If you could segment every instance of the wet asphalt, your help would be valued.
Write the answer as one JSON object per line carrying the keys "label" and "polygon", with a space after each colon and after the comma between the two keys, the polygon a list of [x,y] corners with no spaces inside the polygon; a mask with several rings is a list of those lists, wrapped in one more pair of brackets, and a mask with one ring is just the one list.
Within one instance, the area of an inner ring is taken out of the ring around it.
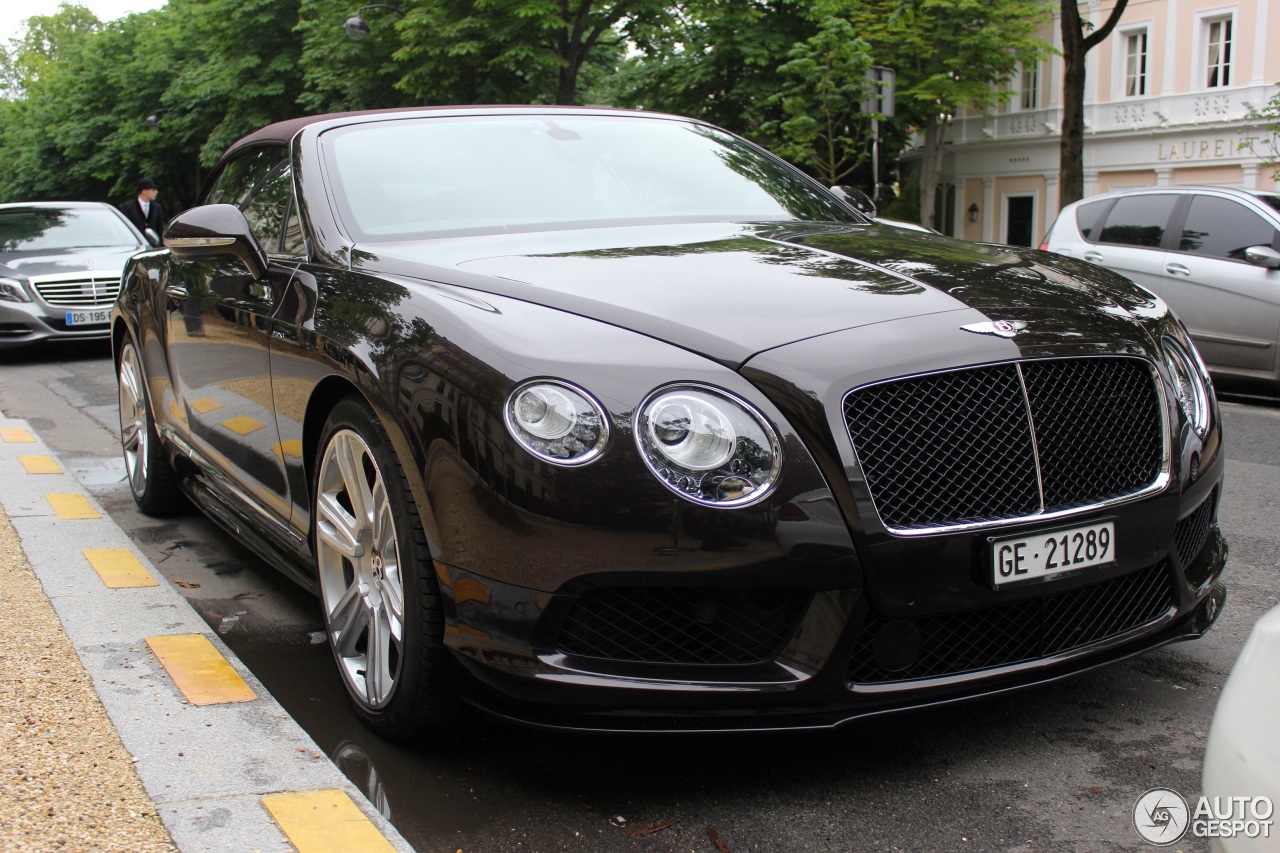
{"label": "wet asphalt", "polygon": [[[868,720],[826,733],[681,737],[579,735],[530,730],[476,716],[463,721],[452,740],[407,751],[364,731],[349,710],[321,632],[317,602],[195,512],[165,523],[136,513],[118,459],[115,380],[106,348],[80,346],[0,355],[0,410],[29,422],[141,549],[345,774],[418,850],[511,851],[956,851],[1148,851],[1131,825],[1133,804],[1150,787],[1169,787],[1189,798],[1199,794],[1201,758],[1217,695],[1253,622],[1280,599],[1280,394],[1264,386],[1222,384],[1229,465],[1220,521],[1230,543],[1227,609],[1210,635],[1052,685],[942,709]],[[1188,839],[1175,850],[1206,851],[1204,843]]]}

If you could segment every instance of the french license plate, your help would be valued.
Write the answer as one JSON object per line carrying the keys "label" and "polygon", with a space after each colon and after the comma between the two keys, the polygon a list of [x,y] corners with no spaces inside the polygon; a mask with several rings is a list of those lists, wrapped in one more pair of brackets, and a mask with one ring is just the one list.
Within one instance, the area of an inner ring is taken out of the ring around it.
{"label": "french license plate", "polygon": [[1065,529],[1044,532],[1019,538],[1009,538],[990,541],[994,583],[996,587],[1021,581],[1045,577],[1064,572],[1115,562],[1116,544],[1114,522],[1108,521]]}
{"label": "french license plate", "polygon": [[66,311],[65,322],[67,326],[106,324],[110,319],[110,309],[97,309],[94,310]]}

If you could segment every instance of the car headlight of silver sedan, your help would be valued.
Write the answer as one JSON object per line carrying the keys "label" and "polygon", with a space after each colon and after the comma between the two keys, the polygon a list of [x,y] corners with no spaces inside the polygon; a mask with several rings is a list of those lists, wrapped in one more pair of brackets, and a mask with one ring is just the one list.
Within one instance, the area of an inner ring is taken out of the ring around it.
{"label": "car headlight of silver sedan", "polygon": [[25,302],[30,302],[31,298],[26,292],[21,282],[10,278],[0,278],[0,301]]}
{"label": "car headlight of silver sedan", "polygon": [[744,506],[763,499],[778,479],[782,463],[781,445],[773,428],[761,413],[744,401],[724,391],[701,385],[666,386],[650,394],[637,410],[635,436],[645,463],[663,484],[682,497],[704,505],[720,507]]}

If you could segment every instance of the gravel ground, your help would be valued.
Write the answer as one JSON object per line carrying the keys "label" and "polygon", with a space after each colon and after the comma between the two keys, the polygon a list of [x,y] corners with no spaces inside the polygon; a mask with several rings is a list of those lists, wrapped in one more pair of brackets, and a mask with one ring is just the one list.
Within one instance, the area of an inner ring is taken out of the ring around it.
{"label": "gravel ground", "polygon": [[7,516],[0,510],[0,823],[0,851],[127,851],[139,853],[176,850],[127,753],[43,590],[33,574]]}

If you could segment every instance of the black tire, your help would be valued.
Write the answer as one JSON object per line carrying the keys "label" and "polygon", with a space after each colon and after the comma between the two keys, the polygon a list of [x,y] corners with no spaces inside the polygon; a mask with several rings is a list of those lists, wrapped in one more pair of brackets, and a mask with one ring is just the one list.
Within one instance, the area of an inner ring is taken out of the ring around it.
{"label": "black tire", "polygon": [[119,353],[117,375],[122,454],[124,458],[127,477],[135,502],[143,513],[151,517],[168,518],[183,514],[188,504],[181,490],[178,476],[165,457],[155,426],[146,391],[146,380],[136,348],[131,339],[126,339]]}
{"label": "black tire", "polygon": [[[398,741],[421,741],[454,720],[458,707],[458,665],[444,644],[444,615],[428,541],[405,473],[383,427],[364,401],[354,396],[341,400],[329,415],[319,440],[313,473],[312,533],[326,636],[357,715],[373,732]],[[395,638],[396,609],[399,613],[400,636]]]}

